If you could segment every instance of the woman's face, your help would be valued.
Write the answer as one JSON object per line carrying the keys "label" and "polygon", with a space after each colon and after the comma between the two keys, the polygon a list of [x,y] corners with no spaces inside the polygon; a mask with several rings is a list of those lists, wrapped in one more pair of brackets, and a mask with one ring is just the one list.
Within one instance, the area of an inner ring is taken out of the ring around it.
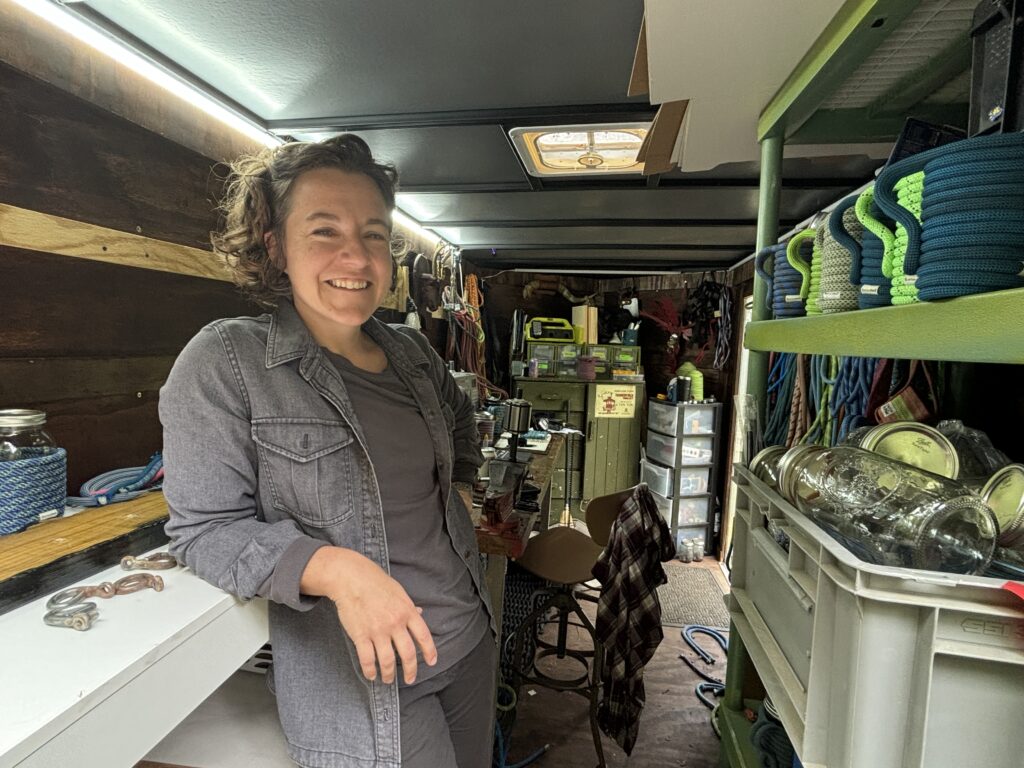
{"label": "woman's face", "polygon": [[324,167],[303,173],[292,185],[289,212],[284,222],[283,255],[296,309],[319,341],[337,333],[339,327],[358,328],[372,315],[390,289],[393,260],[390,252],[391,218],[379,189],[367,175]]}

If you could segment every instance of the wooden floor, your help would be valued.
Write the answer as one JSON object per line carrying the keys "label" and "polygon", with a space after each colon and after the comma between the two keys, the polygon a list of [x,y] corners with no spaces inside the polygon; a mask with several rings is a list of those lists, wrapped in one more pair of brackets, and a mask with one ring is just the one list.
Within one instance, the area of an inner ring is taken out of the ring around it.
{"label": "wooden floor", "polygon": [[[719,742],[709,723],[710,711],[698,701],[693,690],[700,680],[679,657],[680,652],[694,656],[682,639],[678,628],[664,627],[665,638],[645,670],[646,706],[641,720],[637,742],[629,758],[612,740],[602,736],[607,767],[656,768],[683,766],[690,768],[718,768]],[[546,743],[551,749],[534,764],[540,768],[594,768],[598,763],[589,725],[588,702],[577,694],[556,692],[535,686],[534,695],[524,694],[512,732],[509,765],[518,762]],[[715,665],[706,668],[712,676],[725,679],[725,658],[716,644],[701,642],[718,660]],[[713,570],[724,593],[728,586],[716,561],[706,560],[698,565],[666,564],[666,568],[705,567]]]}

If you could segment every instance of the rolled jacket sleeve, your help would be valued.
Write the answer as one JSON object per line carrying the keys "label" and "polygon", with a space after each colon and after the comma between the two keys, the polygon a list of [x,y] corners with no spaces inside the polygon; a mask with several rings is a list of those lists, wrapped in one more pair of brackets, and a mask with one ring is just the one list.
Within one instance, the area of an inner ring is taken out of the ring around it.
{"label": "rolled jacket sleeve", "polygon": [[164,494],[171,514],[165,529],[171,540],[170,551],[203,579],[241,598],[265,597],[301,611],[312,607],[319,599],[300,596],[299,583],[307,562],[324,543],[303,533],[294,521],[266,522],[260,519],[257,497],[258,458],[252,437],[248,398],[242,378],[233,365],[234,354],[228,341],[214,324],[205,328],[191,340],[178,358],[160,394],[159,410],[164,436]]}

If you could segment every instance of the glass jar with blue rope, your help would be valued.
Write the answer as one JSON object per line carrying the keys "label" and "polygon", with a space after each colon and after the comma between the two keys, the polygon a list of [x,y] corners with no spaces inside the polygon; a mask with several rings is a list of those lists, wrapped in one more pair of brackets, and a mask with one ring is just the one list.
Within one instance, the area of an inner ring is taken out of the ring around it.
{"label": "glass jar with blue rope", "polygon": [[46,430],[46,414],[42,411],[23,409],[1,409],[0,414],[0,535],[15,533],[38,521],[63,514],[66,495],[66,452],[60,448]]}

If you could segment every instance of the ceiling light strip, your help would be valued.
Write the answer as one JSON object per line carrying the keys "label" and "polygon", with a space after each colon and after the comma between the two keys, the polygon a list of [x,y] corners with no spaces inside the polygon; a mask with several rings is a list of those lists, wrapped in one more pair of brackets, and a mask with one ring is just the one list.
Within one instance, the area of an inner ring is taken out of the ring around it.
{"label": "ceiling light strip", "polygon": [[244,117],[129,46],[123,41],[86,21],[74,12],[55,2],[35,0],[13,0],[16,4],[89,46],[126,67],[175,96],[262,145],[272,147],[282,144],[283,140],[252,121]]}

